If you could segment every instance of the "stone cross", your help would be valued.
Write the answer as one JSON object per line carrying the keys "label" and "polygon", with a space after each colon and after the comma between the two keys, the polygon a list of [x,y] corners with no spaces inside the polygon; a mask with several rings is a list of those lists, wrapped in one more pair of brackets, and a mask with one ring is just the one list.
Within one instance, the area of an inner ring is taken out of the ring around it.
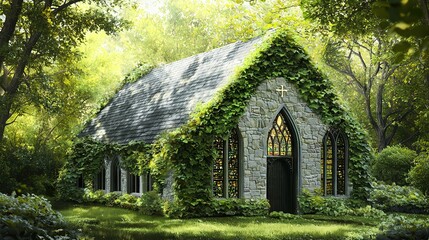
{"label": "stone cross", "polygon": [[284,97],[284,93],[288,92],[287,91],[284,87],[284,85],[281,85],[281,89],[279,88],[280,89],[276,89],[276,91],[281,92],[281,96]]}

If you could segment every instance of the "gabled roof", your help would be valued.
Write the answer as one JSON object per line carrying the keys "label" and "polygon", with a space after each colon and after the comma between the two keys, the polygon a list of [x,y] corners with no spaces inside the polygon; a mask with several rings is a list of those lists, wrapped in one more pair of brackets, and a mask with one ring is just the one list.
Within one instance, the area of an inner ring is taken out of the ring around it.
{"label": "gabled roof", "polygon": [[136,82],[125,85],[85,128],[79,136],[89,136],[97,140],[110,143],[126,144],[131,141],[142,141],[148,143],[152,143],[160,133],[178,128],[186,122],[198,103],[204,103],[208,101],[226,84],[236,68],[242,65],[244,60],[256,47],[263,39],[257,38],[247,42],[238,42],[216,49],[177,61],[154,69]]}

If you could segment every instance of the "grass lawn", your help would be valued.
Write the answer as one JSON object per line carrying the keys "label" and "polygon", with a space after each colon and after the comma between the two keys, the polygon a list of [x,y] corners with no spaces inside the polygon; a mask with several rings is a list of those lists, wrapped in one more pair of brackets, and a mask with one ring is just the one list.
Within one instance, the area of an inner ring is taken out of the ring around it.
{"label": "grass lawn", "polygon": [[282,220],[265,217],[232,217],[188,219],[184,220],[159,217],[145,216],[138,212],[124,209],[93,205],[55,204],[55,208],[61,212],[68,221],[82,230],[84,235],[84,239],[353,239],[361,233],[369,231],[377,231],[378,220],[344,216],[340,217],[329,217],[313,215],[306,215],[297,219]]}

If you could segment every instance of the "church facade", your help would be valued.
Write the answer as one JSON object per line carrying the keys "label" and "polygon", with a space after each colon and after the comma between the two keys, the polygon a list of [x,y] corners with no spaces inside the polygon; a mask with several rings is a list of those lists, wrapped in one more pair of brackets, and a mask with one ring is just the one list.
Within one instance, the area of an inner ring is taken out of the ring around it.
{"label": "church facade", "polygon": [[[298,212],[298,196],[303,189],[320,192],[328,196],[348,196],[354,187],[350,177],[351,153],[350,155],[351,140],[356,136],[349,136],[352,132],[343,121],[327,121],[325,116],[315,108],[296,83],[290,81],[287,76],[275,76],[261,80],[253,93],[245,103],[245,107],[238,119],[238,124],[232,127],[227,137],[215,137],[212,143],[217,155],[210,164],[211,168],[207,171],[211,186],[211,197],[223,198],[268,199],[272,211]],[[134,83],[126,85],[98,115],[87,126],[80,135],[89,136],[99,141],[126,144],[132,141],[141,141],[150,144],[166,132],[172,131],[188,123],[196,108],[209,102],[228,86],[230,81],[252,52],[265,42],[267,38],[257,38],[247,42],[239,42],[156,68]],[[121,156],[108,156],[94,181],[94,188],[112,192],[120,192],[140,195],[151,190],[152,179],[149,172],[145,172],[140,175],[133,175],[121,167]],[[170,171],[162,190],[163,198],[174,199],[175,192],[174,185],[175,180],[174,171]]]}

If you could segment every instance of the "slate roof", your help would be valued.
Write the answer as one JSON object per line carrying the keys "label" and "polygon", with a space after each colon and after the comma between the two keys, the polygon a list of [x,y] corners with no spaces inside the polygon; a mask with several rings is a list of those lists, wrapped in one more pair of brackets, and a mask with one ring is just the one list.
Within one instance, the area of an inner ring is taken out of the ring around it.
{"label": "slate roof", "polygon": [[89,136],[102,142],[125,144],[131,141],[142,141],[150,144],[162,132],[178,128],[188,120],[197,103],[204,103],[211,99],[219,89],[226,84],[236,68],[242,64],[246,56],[261,42],[263,38],[258,38],[245,42],[237,42],[226,46],[193,56],[156,68],[135,82],[125,85],[85,128],[79,136]]}

